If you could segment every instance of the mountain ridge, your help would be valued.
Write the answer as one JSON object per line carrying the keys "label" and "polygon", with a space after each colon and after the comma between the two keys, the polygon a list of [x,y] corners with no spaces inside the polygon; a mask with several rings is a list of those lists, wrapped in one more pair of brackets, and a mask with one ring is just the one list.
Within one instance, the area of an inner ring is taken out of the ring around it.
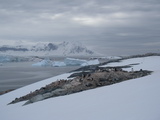
{"label": "mountain ridge", "polygon": [[34,45],[27,45],[29,46],[21,44],[19,45],[12,45],[14,46],[8,45],[4,45],[0,46],[0,53],[7,54],[17,55],[16,54],[20,55],[21,52],[21,54],[30,55],[43,55],[41,56],[46,55],[51,55],[68,56],[77,56],[82,55],[86,56],[87,55],[91,56],[96,54],[96,53],[86,47],[87,46],[82,45],[82,43],[78,42],[68,42],[64,41],[64,42],[58,44],[49,42],[50,43],[38,43]]}

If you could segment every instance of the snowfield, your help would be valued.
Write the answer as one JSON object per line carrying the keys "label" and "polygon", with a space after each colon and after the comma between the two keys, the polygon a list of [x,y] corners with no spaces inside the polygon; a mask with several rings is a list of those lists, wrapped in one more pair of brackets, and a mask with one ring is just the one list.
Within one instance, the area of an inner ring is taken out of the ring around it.
{"label": "snowfield", "polygon": [[[151,57],[135,58],[121,61],[123,62],[109,64],[106,66],[118,66],[139,63],[139,65],[133,65],[133,69],[136,70],[143,69],[155,71],[151,75],[140,78],[130,80],[116,84],[95,89],[85,91],[74,94],[53,98],[52,98],[31,104],[30,105],[22,106],[25,102],[21,102],[16,104],[8,105],[7,104],[16,98],[22,96],[43,86],[59,79],[65,79],[71,74],[69,73],[63,74],[55,77],[44,80],[16,90],[1,96],[0,97],[0,119],[3,120],[160,120],[160,93],[159,95],[160,87],[160,78],[159,80],[160,72],[160,56],[153,56]],[[129,70],[132,68],[128,68],[125,70]]]}

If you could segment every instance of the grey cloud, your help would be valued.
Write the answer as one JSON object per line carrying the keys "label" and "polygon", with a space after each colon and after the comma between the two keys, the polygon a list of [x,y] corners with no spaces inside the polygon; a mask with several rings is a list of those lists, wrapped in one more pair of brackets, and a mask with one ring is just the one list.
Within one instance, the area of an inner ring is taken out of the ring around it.
{"label": "grey cloud", "polygon": [[80,41],[90,47],[95,48],[107,54],[126,54],[135,54],[139,51],[144,52],[155,52],[160,46],[153,44],[149,44],[153,42],[158,43],[160,36],[159,37],[160,27],[160,14],[159,16],[160,8],[160,0],[136,0],[132,1],[128,0],[71,0],[8,0],[0,0],[0,36],[0,40],[10,40],[14,41],[18,40],[39,41],[44,41],[49,42],[71,40],[71,41],[76,40]]}

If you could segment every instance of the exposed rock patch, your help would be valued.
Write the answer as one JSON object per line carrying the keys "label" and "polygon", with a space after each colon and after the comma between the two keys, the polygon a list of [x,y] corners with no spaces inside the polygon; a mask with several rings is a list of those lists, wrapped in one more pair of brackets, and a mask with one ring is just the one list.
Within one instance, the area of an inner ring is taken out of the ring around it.
{"label": "exposed rock patch", "polygon": [[10,103],[8,104],[13,104],[22,101],[27,101],[24,105],[28,104],[43,100],[49,98],[54,97],[71,94],[74,93],[99,87],[113,84],[127,80],[131,79],[145,76],[150,74],[152,72],[150,71],[143,70],[137,71],[132,71],[130,72],[124,71],[120,68],[105,68],[92,72],[83,72],[72,75],[73,79],[67,80],[61,79],[63,80],[57,80],[57,81],[45,86],[45,87],[40,88],[40,89],[23,96],[19,98],[17,98]]}
{"label": "exposed rock patch", "polygon": [[2,91],[0,92],[0,96],[1,95],[5,94],[14,90],[15,89],[8,89],[10,90]]}

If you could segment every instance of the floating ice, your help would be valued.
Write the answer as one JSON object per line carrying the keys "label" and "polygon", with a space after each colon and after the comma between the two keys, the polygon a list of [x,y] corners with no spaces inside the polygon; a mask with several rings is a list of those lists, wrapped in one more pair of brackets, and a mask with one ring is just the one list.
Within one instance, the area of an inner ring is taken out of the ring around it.
{"label": "floating ice", "polygon": [[81,66],[94,65],[99,64],[99,60],[97,59],[93,60],[91,60],[84,62],[86,63],[81,64]]}
{"label": "floating ice", "polygon": [[43,60],[34,64],[31,65],[34,66],[38,66],[42,67],[47,66],[59,67],[68,66],[83,66],[92,65],[99,64],[99,60],[98,59],[94,60],[88,60],[90,61],[79,59],[71,58],[68,58],[64,59],[64,61],[52,61],[48,59]]}
{"label": "floating ice", "polygon": [[31,65],[33,66],[37,66],[44,67],[49,66],[53,66],[53,61],[49,60],[50,59],[47,59],[43,60],[37,63]]}
{"label": "floating ice", "polygon": [[85,60],[78,59],[70,58],[66,58],[64,61],[64,62],[66,65],[67,66],[81,66],[82,64],[88,62]]}
{"label": "floating ice", "polygon": [[90,61],[79,59],[71,58],[67,58],[63,61],[65,62],[59,62],[57,61],[53,63],[53,66],[59,67],[66,66],[83,66],[92,65],[99,64],[99,60],[98,59],[94,60],[88,60]]}
{"label": "floating ice", "polygon": [[52,65],[55,67],[62,67],[67,65],[63,62],[58,61],[54,61]]}

